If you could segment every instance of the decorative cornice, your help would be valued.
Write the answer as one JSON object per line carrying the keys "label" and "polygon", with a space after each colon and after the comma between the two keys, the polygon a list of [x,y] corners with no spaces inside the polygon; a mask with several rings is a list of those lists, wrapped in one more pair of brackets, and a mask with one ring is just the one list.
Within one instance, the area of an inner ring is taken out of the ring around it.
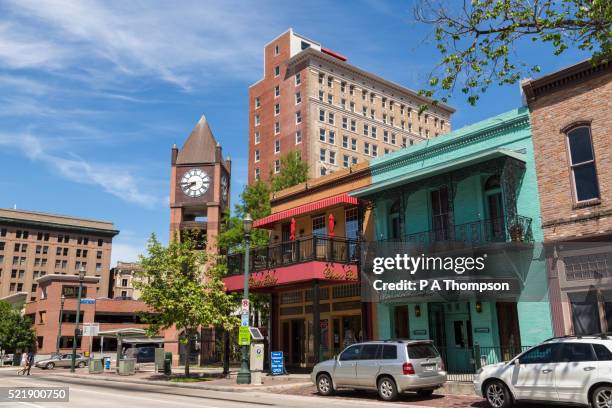
{"label": "decorative cornice", "polygon": [[74,231],[112,237],[119,234],[119,230],[90,227],[56,223],[53,222],[28,220],[12,218],[0,217],[0,224],[5,224],[26,227],[45,229],[49,229],[57,231],[65,231],[74,232]]}
{"label": "decorative cornice", "polygon": [[495,137],[510,130],[529,127],[530,125],[530,119],[527,109],[515,117],[508,119],[500,119],[500,122],[485,127],[463,135],[452,137],[454,132],[438,137],[450,137],[446,141],[422,148],[422,143],[410,148],[391,153],[389,158],[374,162],[370,162],[370,168],[373,176],[391,170],[406,166],[417,161],[422,161],[447,152],[476,143],[484,139]]}

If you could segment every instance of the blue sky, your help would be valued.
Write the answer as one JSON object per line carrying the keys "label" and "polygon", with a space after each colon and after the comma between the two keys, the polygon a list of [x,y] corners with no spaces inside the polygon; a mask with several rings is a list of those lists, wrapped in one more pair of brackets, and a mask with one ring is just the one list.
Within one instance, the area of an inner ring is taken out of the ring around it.
{"label": "blue sky", "polygon": [[[67,3],[49,0],[5,0],[0,3],[0,170],[0,206],[64,214],[112,221],[121,232],[113,244],[113,260],[134,260],[142,250],[151,231],[166,241],[168,237],[169,211],[168,206],[170,149],[173,143],[181,145],[202,114],[207,116],[215,135],[233,161],[232,198],[234,204],[246,181],[248,109],[248,86],[262,77],[263,45],[289,28],[349,57],[349,62],[415,90],[421,88],[439,56],[430,39],[431,27],[413,22],[411,1],[312,1],[295,6],[288,2],[197,1],[86,1]],[[458,110],[451,121],[454,129],[521,105],[519,86],[490,89],[475,108],[468,105],[459,93],[448,103]],[[540,64],[544,74],[587,57],[574,51],[554,58],[547,46],[529,44],[514,51],[519,58],[531,65]]]}

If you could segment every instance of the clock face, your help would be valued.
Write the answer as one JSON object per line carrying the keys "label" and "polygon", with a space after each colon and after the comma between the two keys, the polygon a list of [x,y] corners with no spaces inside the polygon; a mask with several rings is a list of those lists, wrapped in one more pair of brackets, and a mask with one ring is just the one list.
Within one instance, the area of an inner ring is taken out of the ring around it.
{"label": "clock face", "polygon": [[181,188],[185,195],[192,197],[199,197],[203,195],[208,189],[210,185],[210,177],[205,171],[198,169],[191,169],[184,174],[180,182]]}
{"label": "clock face", "polygon": [[221,190],[222,198],[225,202],[227,200],[228,190],[228,180],[226,176],[224,175],[221,180]]}

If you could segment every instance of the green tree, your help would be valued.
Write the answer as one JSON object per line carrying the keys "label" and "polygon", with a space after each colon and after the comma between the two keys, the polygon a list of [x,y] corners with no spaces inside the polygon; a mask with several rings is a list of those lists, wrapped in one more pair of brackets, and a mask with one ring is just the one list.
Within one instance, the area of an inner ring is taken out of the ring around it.
{"label": "green tree", "polygon": [[0,301],[0,348],[12,351],[23,350],[27,348],[33,349],[36,341],[36,334],[32,327],[32,322],[29,317],[22,315],[21,311],[6,301]]}
{"label": "green tree", "polygon": [[[167,246],[163,246],[152,233],[148,243],[148,255],[139,257],[142,267],[141,278],[134,284],[141,292],[141,299],[150,307],[154,317],[143,316],[149,325],[148,332],[152,336],[161,329],[167,329],[174,326],[181,335],[180,340],[186,347],[186,357],[191,353],[191,342],[200,327],[221,327],[228,330],[238,325],[238,319],[233,314],[238,306],[237,297],[226,294],[222,278],[223,270],[215,265],[216,259],[209,259],[204,251],[196,250],[196,240],[189,234],[183,234],[182,240],[178,241],[175,236]],[[185,361],[185,375],[189,376],[189,357]]]}
{"label": "green tree", "polygon": [[292,151],[281,157],[281,161],[280,172],[275,176],[271,174],[271,188],[274,193],[281,190],[298,184],[307,181],[308,175],[308,166],[305,162],[301,160],[300,154],[296,151]]}
{"label": "green tree", "polygon": [[466,95],[469,103],[475,105],[482,94],[493,84],[503,85],[516,83],[522,77],[541,70],[539,66],[530,66],[518,60],[514,51],[517,46],[529,46],[524,40],[552,44],[554,55],[560,55],[571,46],[590,53],[593,63],[607,62],[612,50],[612,2],[608,0],[477,0],[458,2],[442,2],[435,0],[422,0],[415,10],[416,20],[435,26],[435,43],[442,56],[441,63],[430,73],[429,88],[420,92],[426,96],[437,97],[440,93],[440,100],[446,103],[457,86]]}

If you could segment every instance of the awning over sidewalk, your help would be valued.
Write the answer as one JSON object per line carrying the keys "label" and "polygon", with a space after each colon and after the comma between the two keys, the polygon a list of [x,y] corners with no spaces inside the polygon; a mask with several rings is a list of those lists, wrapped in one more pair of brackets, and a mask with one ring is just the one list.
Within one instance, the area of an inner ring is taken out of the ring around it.
{"label": "awning over sidewalk", "polygon": [[525,163],[527,154],[504,148],[497,148],[464,156],[460,158],[453,159],[440,163],[415,171],[410,172],[385,180],[373,183],[369,186],[350,193],[350,196],[362,198],[370,196],[380,191],[386,190],[401,185],[408,184],[412,182],[431,177],[475,164],[502,157],[509,157]]}
{"label": "awning over sidewalk", "polygon": [[283,220],[287,220],[293,217],[335,206],[347,204],[352,205],[356,205],[360,202],[358,198],[349,196],[348,193],[343,193],[335,196],[323,199],[296,207],[291,209],[285,210],[254,221],[253,227],[258,228],[271,229],[275,223]]}

